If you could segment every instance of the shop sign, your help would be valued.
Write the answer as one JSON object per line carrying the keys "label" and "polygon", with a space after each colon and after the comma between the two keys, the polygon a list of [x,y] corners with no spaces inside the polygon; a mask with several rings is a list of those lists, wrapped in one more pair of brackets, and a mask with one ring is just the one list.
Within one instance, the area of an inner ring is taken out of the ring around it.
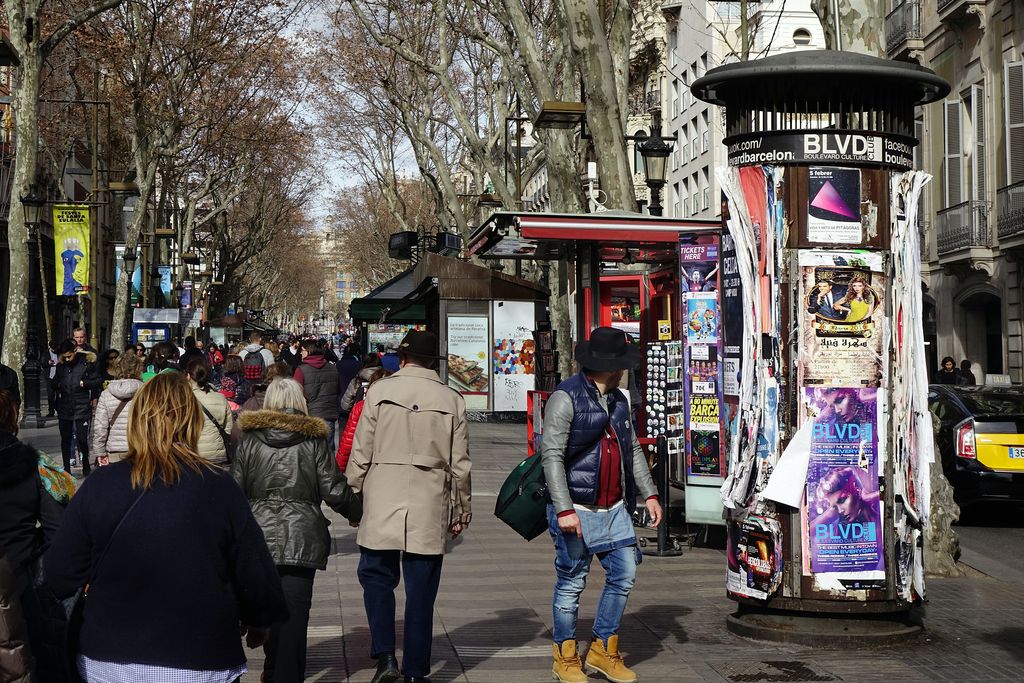
{"label": "shop sign", "polygon": [[493,327],[494,331],[492,352],[494,391],[493,410],[498,411],[525,411],[527,406],[527,392],[535,389],[535,359],[536,345],[532,335],[535,322],[535,307],[533,302],[495,301],[493,305]]}
{"label": "shop sign", "polygon": [[658,341],[670,341],[672,336],[672,328],[670,320],[658,320]]}
{"label": "shop sign", "polygon": [[911,170],[913,166],[913,144],[905,139],[876,134],[822,131],[814,132],[766,134],[741,140],[733,140],[728,145],[728,157],[730,166],[756,166],[766,164],[842,164],[877,165],[900,170]]}
{"label": "shop sign", "polygon": [[446,342],[447,346],[447,384],[463,395],[468,409],[486,410],[488,406],[488,397],[490,385],[490,372],[488,362],[489,339],[488,320],[487,316],[449,316],[447,320]]}

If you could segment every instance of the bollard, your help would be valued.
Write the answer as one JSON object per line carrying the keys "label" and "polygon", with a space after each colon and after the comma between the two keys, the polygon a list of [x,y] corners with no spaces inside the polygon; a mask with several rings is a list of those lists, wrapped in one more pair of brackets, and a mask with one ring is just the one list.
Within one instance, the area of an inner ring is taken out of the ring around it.
{"label": "bollard", "polygon": [[665,436],[658,436],[657,443],[656,483],[658,490],[658,495],[663,507],[663,517],[662,522],[657,529],[657,547],[651,548],[642,546],[644,555],[658,557],[670,557],[682,555],[682,551],[671,538],[669,532],[669,508],[670,504],[669,493],[670,486],[669,479],[667,440]]}

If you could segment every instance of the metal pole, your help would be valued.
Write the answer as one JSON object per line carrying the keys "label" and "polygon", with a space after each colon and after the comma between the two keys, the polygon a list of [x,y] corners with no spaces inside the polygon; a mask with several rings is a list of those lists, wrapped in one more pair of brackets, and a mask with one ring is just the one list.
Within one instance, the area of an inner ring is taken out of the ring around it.
{"label": "metal pole", "polygon": [[27,350],[25,363],[22,367],[24,386],[24,397],[22,427],[42,428],[44,424],[40,408],[41,395],[40,384],[41,367],[39,361],[39,347],[36,326],[39,304],[37,293],[41,285],[38,275],[39,269],[31,267],[33,259],[39,259],[40,255],[34,233],[37,228],[33,224],[30,228],[30,235],[26,241],[30,265],[27,301],[28,311],[26,337]]}
{"label": "metal pole", "polygon": [[662,523],[657,527],[657,547],[652,549],[646,547],[643,551],[644,555],[659,557],[670,557],[682,555],[682,550],[675,547],[671,542],[669,534],[669,496],[670,492],[668,455],[667,448],[667,437],[659,436],[657,440],[657,461],[654,472],[658,489],[658,493],[664,512]]}
{"label": "metal pole", "polygon": [[[90,309],[90,337],[92,346],[97,350],[101,349],[98,332],[99,285],[98,268],[98,261],[102,248],[102,240],[97,219],[98,213],[94,203],[97,199],[98,185],[98,155],[99,121],[97,106],[92,107],[93,116],[91,162],[91,173],[92,181],[91,196],[93,203],[89,204],[90,227],[90,273],[91,285],[89,290],[91,302]],[[98,96],[99,80],[98,68],[94,68],[94,94]]]}

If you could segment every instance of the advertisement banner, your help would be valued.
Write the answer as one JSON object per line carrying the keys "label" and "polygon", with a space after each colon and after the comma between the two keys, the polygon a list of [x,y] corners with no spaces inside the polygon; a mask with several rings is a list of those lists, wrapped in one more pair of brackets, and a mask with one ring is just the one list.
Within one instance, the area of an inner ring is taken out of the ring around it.
{"label": "advertisement banner", "polygon": [[701,236],[683,235],[680,239],[680,260],[681,308],[685,338],[683,397],[685,436],[682,440],[685,453],[687,482],[716,485],[724,474],[720,413],[722,397],[721,330],[719,311],[719,244],[717,236]]}
{"label": "advertisement banner", "polygon": [[72,296],[89,293],[90,243],[90,214],[88,205],[72,204],[58,204],[53,206],[53,223],[55,252],[56,274],[55,292],[60,296]]}
{"label": "advertisement banner", "polygon": [[873,388],[828,387],[804,389],[804,403],[813,420],[809,461],[806,480],[805,540],[805,569],[814,574],[839,574],[841,580],[884,580],[883,526],[878,473],[878,407],[880,392]]}
{"label": "advertisement banner", "polygon": [[721,257],[722,261],[720,306],[722,323],[721,330],[723,357],[723,395],[735,397],[739,395],[739,377],[741,361],[741,350],[743,327],[743,306],[735,243],[731,235],[725,234],[722,238]]}
{"label": "advertisement banner", "polygon": [[861,180],[859,168],[831,168],[811,167],[808,171],[808,205],[807,238],[809,242],[816,243],[860,244],[863,240],[860,205],[861,201]]}
{"label": "advertisement banner", "polygon": [[801,339],[798,383],[802,386],[882,386],[882,352],[884,321],[884,296],[887,283],[882,271],[881,255],[873,252],[855,252],[808,250],[799,253],[800,285],[800,329]]}
{"label": "advertisement banner", "polygon": [[168,308],[174,306],[172,291],[172,279],[173,267],[170,265],[158,265],[158,271],[160,278],[160,299],[158,302],[159,307]]}
{"label": "advertisement banner", "polygon": [[488,400],[490,384],[490,374],[488,364],[489,334],[487,316],[448,316],[447,321],[446,341],[447,345],[447,384],[464,395],[467,409],[487,410]]}
{"label": "advertisement banner", "polygon": [[532,335],[535,322],[535,306],[534,302],[494,301],[493,306],[493,340],[492,353],[494,388],[494,399],[493,410],[498,411],[526,411],[526,392],[535,389],[535,359],[536,345]]}
{"label": "advertisement banner", "polygon": [[753,515],[745,519],[727,522],[727,592],[739,596],[764,600],[776,592],[781,584],[783,564],[781,528],[777,519],[764,516]]}
{"label": "advertisement banner", "polygon": [[183,309],[190,309],[193,304],[193,285],[192,281],[181,281],[182,288],[179,306]]}
{"label": "advertisement banner", "polygon": [[[142,299],[142,269],[138,261],[135,264],[134,269],[130,283],[130,294],[129,296],[130,306],[135,307],[141,305]],[[114,249],[115,251],[115,282],[119,281],[122,270],[123,258],[125,249],[125,245],[116,245]]]}
{"label": "advertisement banner", "polygon": [[371,353],[380,350],[386,350],[390,347],[396,350],[405,335],[411,329],[425,330],[426,326],[422,324],[386,324],[372,323],[367,325],[367,332],[368,348]]}

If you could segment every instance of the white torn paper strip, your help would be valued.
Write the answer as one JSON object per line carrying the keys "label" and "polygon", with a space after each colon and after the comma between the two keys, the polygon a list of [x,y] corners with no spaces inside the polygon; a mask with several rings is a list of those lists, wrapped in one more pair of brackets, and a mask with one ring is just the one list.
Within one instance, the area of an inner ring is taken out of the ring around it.
{"label": "white torn paper strip", "polygon": [[806,479],[809,461],[814,420],[808,418],[790,441],[777,462],[761,497],[795,508],[800,507],[806,485]]}

